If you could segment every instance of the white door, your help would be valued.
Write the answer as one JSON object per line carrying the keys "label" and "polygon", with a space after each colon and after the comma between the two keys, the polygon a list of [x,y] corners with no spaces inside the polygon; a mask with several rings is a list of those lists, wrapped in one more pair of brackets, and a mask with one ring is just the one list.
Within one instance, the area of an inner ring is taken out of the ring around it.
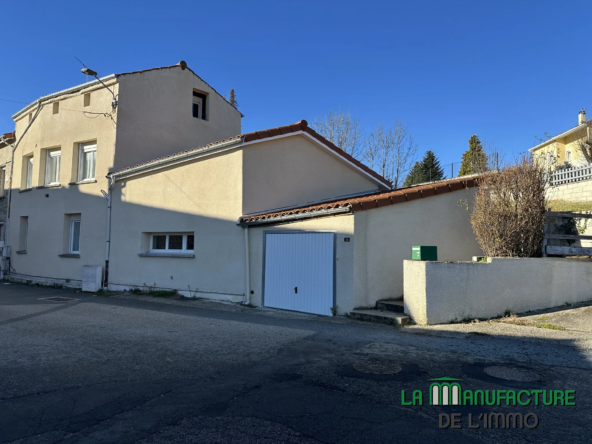
{"label": "white door", "polygon": [[265,240],[265,267],[264,306],[302,312],[324,315],[331,315],[331,307],[335,306],[334,299],[334,233],[266,233]]}

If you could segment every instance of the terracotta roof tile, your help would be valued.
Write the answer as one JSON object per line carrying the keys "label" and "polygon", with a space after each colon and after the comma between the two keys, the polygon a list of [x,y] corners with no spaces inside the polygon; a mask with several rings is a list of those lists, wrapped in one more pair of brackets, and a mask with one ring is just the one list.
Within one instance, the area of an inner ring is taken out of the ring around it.
{"label": "terracotta roof tile", "polygon": [[313,130],[309,128],[306,120],[302,120],[293,124],[283,126],[264,130],[241,134],[230,138],[215,142],[206,145],[165,156],[145,162],[117,170],[109,174],[116,174],[145,166],[146,167],[178,156],[189,155],[194,152],[197,152],[217,144],[235,140],[238,142],[246,143],[297,132],[305,132],[325,145],[334,152],[384,184],[390,187],[391,183],[374,171],[324,138]]}
{"label": "terracotta roof tile", "polygon": [[[255,223],[272,223],[277,222],[279,218],[287,216],[300,215],[304,215],[313,212],[332,210],[342,208],[348,208],[351,212],[364,211],[414,200],[429,197],[476,186],[478,185],[478,177],[461,177],[443,181],[425,184],[407,188],[387,191],[358,196],[288,209],[286,210],[265,213],[256,215],[244,216],[240,219],[240,223],[246,224]],[[319,217],[324,216],[320,213]]]}

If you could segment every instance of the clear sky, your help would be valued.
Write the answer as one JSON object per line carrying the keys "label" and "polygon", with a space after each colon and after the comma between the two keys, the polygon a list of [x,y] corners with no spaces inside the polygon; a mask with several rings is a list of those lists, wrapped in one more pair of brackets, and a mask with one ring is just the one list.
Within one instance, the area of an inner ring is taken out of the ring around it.
{"label": "clear sky", "polygon": [[24,105],[3,100],[33,102],[37,97],[85,82],[75,55],[100,75],[165,66],[185,60],[194,71],[223,94],[235,87],[245,132],[312,119],[329,110],[348,109],[360,118],[368,132],[379,122],[389,125],[397,118],[406,123],[418,142],[420,153],[431,148],[444,164],[459,160],[472,134],[493,143],[512,156],[533,146],[534,137],[559,133],[576,125],[579,108],[588,106],[592,119],[592,105],[588,83],[592,70],[588,44],[592,3],[585,1],[464,0],[364,1],[223,1],[70,1],[54,0],[50,1],[16,1],[3,3],[3,31],[0,42],[3,64],[0,83],[0,133],[14,130],[10,116]]}

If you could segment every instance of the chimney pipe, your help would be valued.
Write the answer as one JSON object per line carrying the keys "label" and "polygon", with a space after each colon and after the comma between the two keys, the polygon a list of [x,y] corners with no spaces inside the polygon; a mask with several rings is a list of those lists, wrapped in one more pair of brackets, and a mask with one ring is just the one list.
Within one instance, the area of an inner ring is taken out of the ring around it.
{"label": "chimney pipe", "polygon": [[580,125],[586,122],[586,113],[584,108],[582,108],[579,113],[578,118],[578,125]]}

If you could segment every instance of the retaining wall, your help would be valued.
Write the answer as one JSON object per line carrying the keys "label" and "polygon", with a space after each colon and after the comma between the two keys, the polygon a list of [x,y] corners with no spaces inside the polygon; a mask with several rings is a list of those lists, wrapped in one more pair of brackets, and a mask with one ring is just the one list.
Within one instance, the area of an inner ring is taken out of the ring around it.
{"label": "retaining wall", "polygon": [[466,262],[404,261],[404,295],[405,311],[417,324],[439,324],[466,319],[498,317],[508,311],[519,313],[533,310],[549,308],[592,299],[592,261],[558,258],[488,258],[486,262]]}

